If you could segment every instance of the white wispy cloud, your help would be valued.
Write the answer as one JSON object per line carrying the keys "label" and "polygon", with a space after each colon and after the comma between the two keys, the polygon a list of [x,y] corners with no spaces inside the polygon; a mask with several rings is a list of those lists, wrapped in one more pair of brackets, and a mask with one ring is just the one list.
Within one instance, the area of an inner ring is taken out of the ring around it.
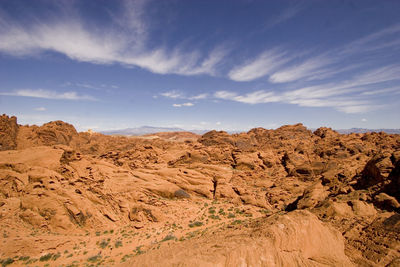
{"label": "white wispy cloud", "polygon": [[171,105],[174,107],[187,107],[194,106],[194,104],[190,102],[186,102],[188,103],[176,104]]}
{"label": "white wispy cloud", "polygon": [[188,97],[187,99],[192,100],[198,100],[205,99],[209,96],[208,95],[207,93],[204,93],[200,94]]}
{"label": "white wispy cloud", "polygon": [[98,90],[99,88],[99,87],[86,83],[76,83],[76,87],[77,86],[85,88]]}
{"label": "white wispy cloud", "polygon": [[40,111],[44,111],[48,110],[44,107],[38,107],[33,110]]}
{"label": "white wispy cloud", "polygon": [[[307,60],[299,64],[288,67],[280,70],[276,72],[269,77],[269,81],[273,83],[279,83],[292,82],[301,79],[306,79],[311,80],[316,79],[320,79],[327,76],[332,70],[325,69],[325,67],[335,63],[335,59],[324,56],[318,56],[316,57],[307,59]],[[332,71],[336,73],[336,70]]]}
{"label": "white wispy cloud", "polygon": [[112,84],[95,84],[87,82],[65,82],[60,85],[63,87],[67,87],[71,88],[72,87],[76,87],[88,89],[99,90],[104,90],[111,91],[119,88],[119,86]]}
{"label": "white wispy cloud", "polygon": [[370,86],[375,87],[380,85],[380,84],[396,80],[400,80],[400,66],[394,65],[386,66],[365,71],[356,75],[350,79],[334,83],[323,83],[316,85],[302,88],[285,93],[285,96],[289,98],[308,98],[329,97],[358,92],[362,95],[371,95],[386,92],[395,91],[398,87],[375,90],[371,90]]}
{"label": "white wispy cloud", "polygon": [[399,48],[400,40],[400,24],[395,24],[358,39],[346,45],[339,53],[342,54],[350,54],[364,52],[369,52],[375,50],[383,49],[388,48]]}
{"label": "white wispy cloud", "polygon": [[231,49],[221,45],[211,51],[208,56],[201,61],[196,63],[197,62],[193,62],[192,65],[188,65],[181,69],[181,74],[190,75],[196,75],[203,74],[216,75],[217,73],[217,67],[224,59],[230,52]]}
{"label": "white wispy cloud", "polygon": [[276,102],[289,104],[293,104],[304,107],[329,107],[345,113],[362,113],[382,108],[384,105],[375,102],[377,100],[367,96],[385,93],[394,93],[399,92],[399,87],[395,86],[382,89],[382,86],[389,82],[400,80],[400,65],[392,65],[371,69],[355,75],[347,80],[335,83],[320,83],[316,85],[295,89],[277,92],[272,90],[260,90],[244,94],[240,94],[230,91],[218,91],[214,93],[214,98],[229,100],[249,104],[271,103]]}
{"label": "white wispy cloud", "polygon": [[265,103],[278,102],[282,100],[282,97],[278,95],[271,91],[267,91],[259,90],[261,91],[256,91],[251,93],[243,94],[245,95],[240,95],[234,92],[226,91],[219,91],[215,92],[214,97],[221,99],[230,100],[244,103],[249,104],[254,104]]}
{"label": "white wispy cloud", "polygon": [[382,108],[382,106],[372,105],[361,104],[359,105],[354,105],[344,106],[346,105],[336,107],[336,109],[342,112],[351,114],[354,113],[363,113],[370,112],[374,110]]}
{"label": "white wispy cloud", "polygon": [[303,5],[297,4],[298,5],[293,5],[285,9],[280,13],[276,16],[268,20],[264,28],[267,29],[271,28],[292,18],[296,16],[304,7]]}
{"label": "white wispy cloud", "polygon": [[181,98],[183,97],[182,93],[181,93],[177,91],[173,90],[174,91],[170,91],[162,93],[159,95],[169,98],[176,99]]}
{"label": "white wispy cloud", "polygon": [[237,81],[250,81],[255,79],[260,78],[272,72],[292,59],[287,56],[287,54],[277,49],[273,49],[265,51],[256,58],[234,68],[228,73],[228,77],[232,80]]}
{"label": "white wispy cloud", "polygon": [[389,81],[398,80],[400,79],[400,64],[390,64],[392,65],[385,66],[367,71],[358,75],[355,77],[353,82],[358,84],[359,85],[364,85],[380,83]]}
{"label": "white wispy cloud", "polygon": [[373,105],[369,102],[364,100],[352,100],[346,97],[336,98],[315,97],[313,98],[300,95],[294,96],[289,93],[276,94],[275,92],[262,90],[241,95],[234,92],[226,91],[217,91],[214,95],[215,98],[234,101],[249,104],[274,103],[278,102],[280,103],[293,104],[304,107],[329,107],[347,113],[360,113],[369,111],[377,108],[377,106]]}
{"label": "white wispy cloud", "polygon": [[196,100],[200,100],[205,99],[209,96],[208,95],[207,93],[204,93],[196,95],[188,96],[181,92],[176,90],[171,90],[173,91],[169,91],[161,93],[160,95],[167,98],[176,99]]}
{"label": "white wispy cloud", "polygon": [[144,17],[147,1],[122,1],[124,5],[120,14],[112,14],[113,19],[110,23],[110,27],[99,30],[85,23],[83,19],[76,14],[62,16],[56,19],[37,17],[29,24],[22,24],[16,21],[11,17],[4,17],[0,19],[0,52],[17,56],[26,56],[39,55],[44,52],[51,51],[61,53],[74,60],[99,64],[113,64],[118,63],[130,67],[139,67],[160,74],[198,75],[202,74],[215,75],[217,66],[225,57],[229,50],[220,46],[207,53],[201,53],[197,51],[188,51],[178,46],[172,49],[160,45],[150,49],[146,45],[148,38],[148,25]]}
{"label": "white wispy cloud", "polygon": [[369,96],[373,95],[394,94],[400,94],[400,87],[391,87],[387,88],[383,88],[374,90],[366,91],[360,94],[362,95]]}
{"label": "white wispy cloud", "polygon": [[[350,56],[363,57],[362,55],[370,52],[376,50],[393,48],[398,50],[400,46],[400,24],[396,24],[351,42],[340,47],[312,57],[306,58],[301,62],[297,64],[293,63],[288,67],[280,68],[269,77],[269,81],[273,83],[285,83],[294,82],[300,80],[310,81],[313,80],[322,80],[333,76],[339,74],[354,70],[361,67],[366,64],[356,63],[349,65],[345,62]],[[392,66],[388,66],[384,71],[391,72],[396,70]],[[367,61],[379,60],[379,56],[376,58],[369,56]],[[382,72],[380,76],[391,75],[391,73],[387,73]],[[285,52],[290,55],[289,51]],[[376,73],[372,75],[378,75],[378,73]]]}
{"label": "white wispy cloud", "polygon": [[0,95],[9,96],[24,97],[41,98],[45,99],[64,100],[85,100],[94,101],[97,99],[93,97],[88,95],[81,95],[76,92],[70,91],[72,92],[58,92],[49,90],[39,89],[35,90],[31,89],[18,89],[20,90],[16,90],[8,92],[0,92]]}

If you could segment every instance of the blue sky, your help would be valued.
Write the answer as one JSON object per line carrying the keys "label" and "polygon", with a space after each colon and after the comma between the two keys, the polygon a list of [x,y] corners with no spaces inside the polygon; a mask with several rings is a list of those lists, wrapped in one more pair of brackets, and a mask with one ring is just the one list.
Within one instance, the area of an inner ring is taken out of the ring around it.
{"label": "blue sky", "polygon": [[247,130],[254,127],[276,128],[282,125],[300,122],[311,128],[326,126],[336,128],[400,128],[400,1],[338,1],[298,1],[168,0],[112,1],[102,0],[40,1],[0,0],[0,113],[18,116],[20,124],[38,124],[59,119],[72,123],[80,130],[92,129],[97,131],[141,126],[145,125],[202,129]]}

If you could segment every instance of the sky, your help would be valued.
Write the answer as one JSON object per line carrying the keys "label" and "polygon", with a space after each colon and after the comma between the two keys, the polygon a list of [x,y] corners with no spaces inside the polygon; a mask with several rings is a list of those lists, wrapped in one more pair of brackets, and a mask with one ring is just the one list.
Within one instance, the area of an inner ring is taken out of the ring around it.
{"label": "sky", "polygon": [[400,1],[394,0],[347,0],[268,1],[244,0],[142,0],[135,1],[81,0],[0,0],[0,114],[16,115],[20,124],[40,124],[54,120],[61,120],[71,123],[80,131],[90,129],[97,131],[139,127],[145,125],[188,129],[247,130],[255,127],[274,128],[288,124],[302,123],[309,128],[330,127],[335,129],[358,128],[400,128]]}

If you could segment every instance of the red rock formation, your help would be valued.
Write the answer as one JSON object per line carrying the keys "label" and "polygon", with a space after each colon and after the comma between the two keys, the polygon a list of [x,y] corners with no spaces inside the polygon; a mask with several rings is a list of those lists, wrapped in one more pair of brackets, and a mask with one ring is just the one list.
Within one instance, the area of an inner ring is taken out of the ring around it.
{"label": "red rock formation", "polygon": [[[2,264],[9,258],[14,259],[18,265],[30,265],[22,259],[27,255],[37,261],[46,253],[61,254],[54,259],[57,265],[91,261],[107,266],[131,260],[128,265],[186,264],[235,265],[244,263],[257,265],[378,266],[393,265],[400,256],[399,250],[400,222],[399,210],[400,136],[376,133],[342,135],[328,128],[319,128],[313,133],[301,124],[280,127],[276,130],[253,129],[246,133],[229,135],[225,132],[210,131],[197,139],[187,134],[159,134],[161,138],[105,136],[101,134],[77,133],[72,125],[58,121],[39,126],[17,126],[16,118],[3,115],[0,120],[0,140],[2,147],[0,154],[0,230],[0,260]],[[72,256],[64,251],[80,251]],[[176,255],[168,261],[166,255]],[[118,242],[130,245],[120,246]]]}
{"label": "red rock formation", "polygon": [[18,130],[17,118],[14,116],[10,117],[4,114],[0,117],[0,151],[14,149],[16,149],[17,145],[16,138],[17,138]]}

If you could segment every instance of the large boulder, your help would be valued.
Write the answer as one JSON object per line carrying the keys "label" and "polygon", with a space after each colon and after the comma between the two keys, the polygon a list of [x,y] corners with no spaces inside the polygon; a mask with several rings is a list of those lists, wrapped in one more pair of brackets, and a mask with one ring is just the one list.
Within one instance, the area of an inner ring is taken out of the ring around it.
{"label": "large boulder", "polygon": [[299,209],[312,208],[322,201],[327,197],[329,193],[323,186],[320,182],[316,183],[305,190],[302,197],[301,198],[297,203],[297,208]]}
{"label": "large boulder", "polygon": [[391,153],[383,153],[374,156],[373,158],[369,160],[362,171],[361,176],[357,183],[357,188],[367,188],[375,185],[380,184],[386,180],[391,172],[394,166],[391,160]]}
{"label": "large boulder", "polygon": [[321,138],[337,138],[341,135],[339,133],[335,131],[330,128],[325,127],[321,127],[316,130],[315,130],[313,134],[320,137]]}
{"label": "large boulder", "polygon": [[199,142],[206,146],[212,146],[223,145],[221,146],[229,145],[233,145],[234,143],[233,139],[232,138],[227,132],[223,131],[217,131],[213,130],[213,131],[208,132],[201,136],[198,140],[198,142]]}
{"label": "large boulder", "polygon": [[54,145],[58,144],[69,145],[74,137],[76,137],[78,134],[76,130],[73,125],[66,123],[62,121],[54,121],[45,124],[37,129],[36,133],[38,138],[43,145]]}
{"label": "large boulder", "polygon": [[72,124],[66,123],[62,121],[53,121],[39,126],[20,126],[17,139],[17,145],[18,149],[22,149],[37,146],[65,145],[70,146],[74,146],[74,141],[78,140],[79,136],[76,130]]}
{"label": "large boulder", "polygon": [[400,157],[400,151],[394,152],[391,158],[394,165],[393,169],[390,173],[387,179],[391,181],[390,182],[384,189],[384,191],[393,196],[399,201],[400,201]]}

